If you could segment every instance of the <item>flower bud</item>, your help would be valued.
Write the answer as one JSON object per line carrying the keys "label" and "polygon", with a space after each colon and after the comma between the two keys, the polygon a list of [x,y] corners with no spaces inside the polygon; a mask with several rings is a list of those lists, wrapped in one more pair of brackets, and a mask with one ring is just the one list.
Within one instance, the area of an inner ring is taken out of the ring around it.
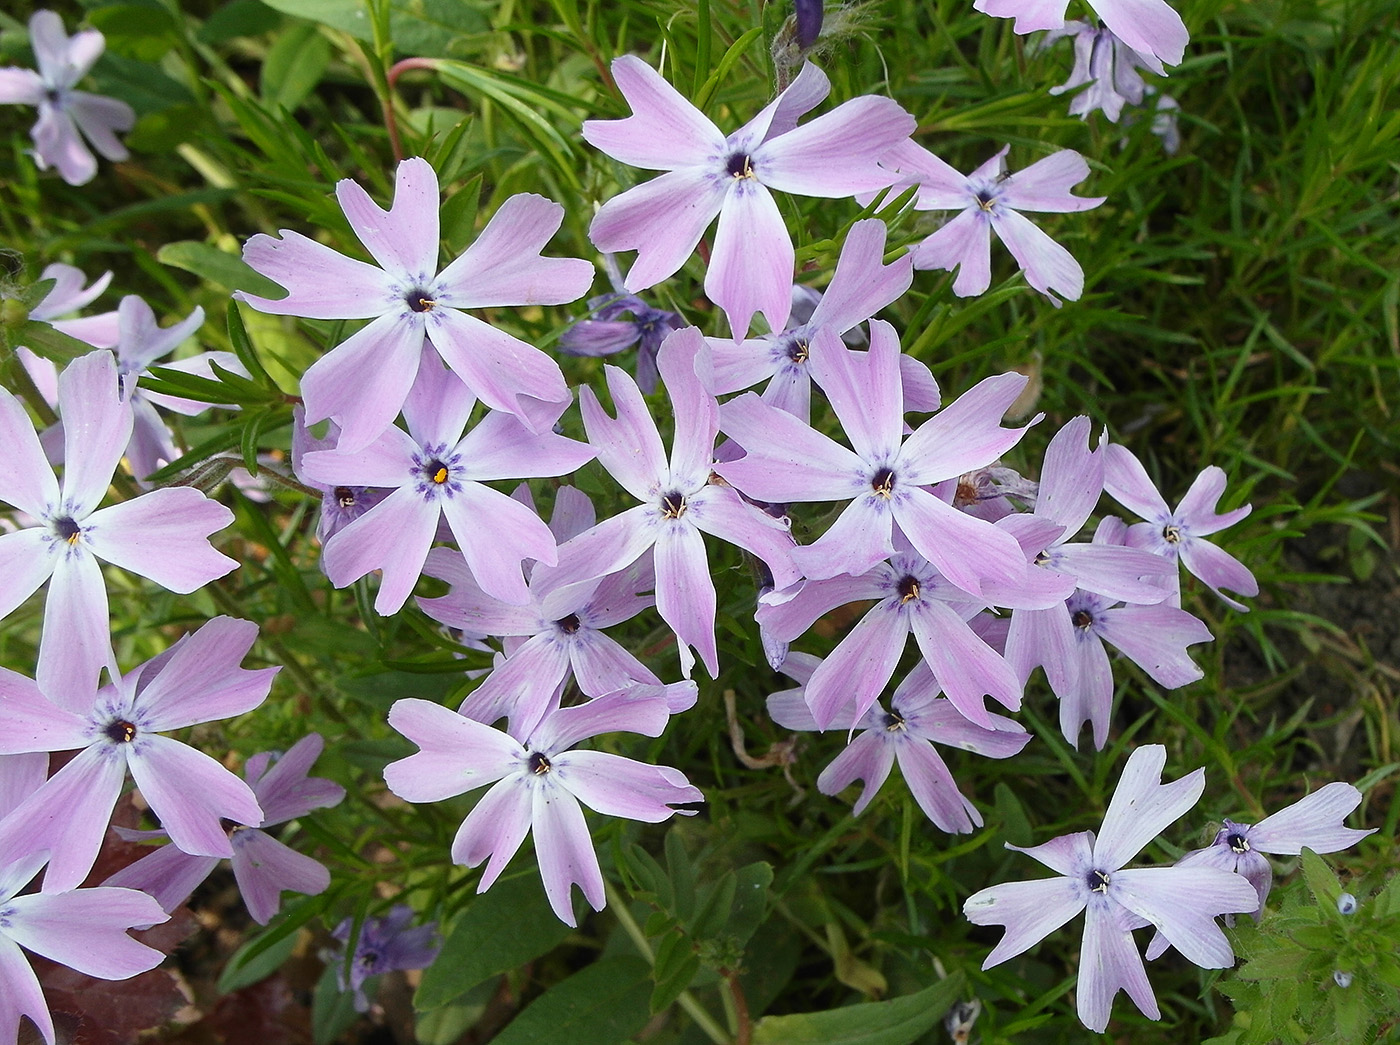
{"label": "flower bud", "polygon": [[1353,981],[1353,974],[1339,970],[1335,970],[1333,974],[1333,978],[1335,982],[1339,987],[1344,989],[1349,987]]}
{"label": "flower bud", "polygon": [[1354,895],[1348,892],[1343,892],[1338,897],[1336,902],[1338,911],[1343,915],[1351,915],[1357,910],[1358,902]]}
{"label": "flower bud", "polygon": [[16,299],[8,298],[0,302],[0,325],[13,328],[18,327],[28,321],[30,313],[23,303]]}

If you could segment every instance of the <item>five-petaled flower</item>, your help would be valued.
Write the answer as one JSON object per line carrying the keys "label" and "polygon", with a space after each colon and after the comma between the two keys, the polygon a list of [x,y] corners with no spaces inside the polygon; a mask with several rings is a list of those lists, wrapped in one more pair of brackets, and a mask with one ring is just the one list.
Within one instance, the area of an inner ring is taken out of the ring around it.
{"label": "five-petaled flower", "polygon": [[[1135,51],[1170,65],[1180,64],[1190,34],[1181,18],[1165,0],[1086,0],[1108,29]],[[974,0],[974,8],[994,17],[1015,18],[1014,31],[1020,35],[1040,30],[1055,30],[1064,25],[1068,0]]]}

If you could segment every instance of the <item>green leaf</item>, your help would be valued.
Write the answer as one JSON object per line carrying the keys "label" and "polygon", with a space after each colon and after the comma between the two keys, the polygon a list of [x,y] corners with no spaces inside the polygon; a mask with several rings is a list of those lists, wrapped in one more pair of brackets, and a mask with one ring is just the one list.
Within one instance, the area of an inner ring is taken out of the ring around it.
{"label": "green leaf", "polygon": [[570,1045],[616,1045],[630,1038],[644,1027],[649,1019],[650,969],[646,962],[638,958],[628,956],[603,959],[590,965],[536,999],[492,1041],[492,1045],[539,1045],[543,1042],[566,1042]]}
{"label": "green leaf", "polygon": [[650,1012],[656,1013],[671,1005],[690,984],[700,969],[701,961],[695,949],[693,940],[686,934],[676,931],[665,935],[657,949],[653,973],[655,987],[650,996]]}
{"label": "green leaf", "polygon": [[668,878],[671,885],[673,900],[671,907],[682,922],[688,921],[696,909],[695,872],[678,829],[674,825],[666,836],[664,844]]}
{"label": "green leaf", "polygon": [[244,956],[257,941],[250,941],[239,948],[229,960],[217,981],[217,990],[222,994],[227,994],[258,982],[275,972],[291,955],[297,945],[297,936],[293,933],[264,948],[255,957],[245,960]]}
{"label": "green leaf", "polygon": [[62,333],[48,323],[32,320],[28,320],[13,330],[10,336],[10,344],[28,347],[41,357],[63,364],[92,352],[93,346]]}
{"label": "green leaf", "polygon": [[1301,854],[1301,862],[1307,884],[1320,906],[1334,908],[1341,891],[1340,884],[1335,874],[1313,850],[1303,847]]}
{"label": "green leaf", "polygon": [[908,1045],[940,1021],[958,998],[963,987],[961,974],[955,974],[916,994],[882,1002],[866,1003],[823,1012],[764,1017],[754,1026],[753,1041],[755,1045]]}
{"label": "green leaf", "polygon": [[256,272],[239,257],[199,241],[179,241],[162,246],[155,257],[162,263],[195,274],[210,283],[228,290],[244,290],[260,296],[278,298],[284,295],[284,288]]}
{"label": "green leaf", "polygon": [[413,1003],[419,1011],[431,1010],[450,1003],[485,980],[518,967],[550,951],[565,939],[571,930],[553,915],[542,889],[538,875],[532,872],[498,881],[492,888],[474,899],[447,931],[439,957],[424,973]]}
{"label": "green leaf", "polygon": [[340,1040],[358,1016],[354,1006],[354,994],[350,991],[341,991],[338,984],[335,965],[327,965],[314,990],[312,1006],[312,1032],[315,1045],[329,1045]]}
{"label": "green leaf", "polygon": [[292,111],[298,108],[316,86],[328,67],[332,54],[330,43],[315,25],[303,23],[289,26],[279,34],[263,62],[260,80],[260,93],[265,103],[272,107],[280,107]]}
{"label": "green leaf", "polygon": [[773,880],[773,869],[770,864],[761,861],[747,865],[735,872],[737,886],[726,929],[738,946],[745,946],[767,915],[768,899],[768,890]]}
{"label": "green leaf", "polygon": [[[397,51],[421,57],[438,57],[464,54],[469,48],[463,46],[463,38],[487,33],[491,27],[482,7],[467,0],[388,0],[390,35]],[[364,0],[265,0],[269,6],[281,12],[324,24],[367,42],[373,39],[370,15]]]}

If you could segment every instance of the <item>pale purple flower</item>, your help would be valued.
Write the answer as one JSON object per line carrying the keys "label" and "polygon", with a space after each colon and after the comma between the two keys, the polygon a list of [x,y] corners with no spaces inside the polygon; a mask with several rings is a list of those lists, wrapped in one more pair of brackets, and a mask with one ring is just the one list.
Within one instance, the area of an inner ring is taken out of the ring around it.
{"label": "pale purple flower", "polygon": [[[984,822],[976,807],[962,794],[934,744],[945,744],[994,758],[1007,758],[1019,753],[1032,738],[1017,722],[1000,716],[990,716],[994,729],[973,724],[944,697],[926,664],[921,664],[898,685],[887,712],[877,701],[862,715],[854,728],[862,730],[822,772],[816,785],[823,794],[836,795],[858,779],[865,783],[852,811],[859,816],[881,788],[896,760],[907,786],[922,810],[937,827],[951,833],[970,832]],[[808,706],[803,689],[820,660],[807,654],[791,654],[780,670],[803,685],[768,696],[767,707],[775,723],[793,731],[820,729]]]}
{"label": "pale purple flower", "polygon": [[340,434],[339,426],[329,421],[327,436],[319,439],[312,435],[305,422],[304,408],[299,404],[293,407],[293,427],[291,445],[291,456],[293,472],[298,481],[321,493],[321,508],[317,523],[316,536],[323,546],[333,536],[351,522],[357,519],[387,496],[388,490],[360,485],[340,485],[317,482],[305,474],[304,461],[306,454],[319,451],[336,449]]}
{"label": "pale purple flower", "polygon": [[1009,373],[986,379],[943,408],[905,440],[901,357],[897,337],[889,323],[872,319],[869,352],[848,351],[831,328],[820,330],[811,342],[808,368],[826,395],[854,449],[848,449],[750,392],[725,403],[721,410],[723,430],[747,451],[743,458],[717,465],[715,470],[747,496],[773,503],[853,500],[818,541],[793,552],[799,566],[812,580],[864,572],[893,553],[895,526],[952,583],[970,594],[980,593],[984,578],[1013,583],[1025,576],[1026,559],[1014,537],[960,511],[924,488],[990,463],[1018,442],[1026,428],[1003,429],[998,422],[1027,383],[1023,375]]}
{"label": "pale purple flower", "polygon": [[64,181],[71,185],[83,185],[95,176],[97,164],[88,144],[108,160],[121,161],[130,155],[115,134],[130,130],[135,120],[133,109],[123,101],[72,89],[89,71],[105,49],[104,36],[95,30],[85,30],[68,37],[59,14],[44,9],[31,15],[28,34],[40,72],[12,67],[0,69],[0,104],[25,104],[39,107],[39,120],[31,131],[38,168],[56,167]]}
{"label": "pale purple flower", "polygon": [[1239,876],[1211,867],[1124,868],[1143,847],[1196,803],[1205,785],[1201,768],[1170,784],[1160,783],[1167,750],[1158,744],[1136,748],[1128,759],[1097,836],[1091,831],[1072,833],[1028,849],[1006,844],[1039,860],[1063,877],[1000,884],[975,893],[964,903],[964,915],[976,925],[1005,925],[1006,933],[981,966],[986,970],[1025,951],[1084,910],[1086,919],[1078,976],[1077,1009],[1080,1020],[1098,1033],[1106,1029],[1114,996],[1123,988],[1145,1015],[1155,1020],[1161,1016],[1130,931],[1152,924],[1190,961],[1204,968],[1226,968],[1234,962],[1229,942],[1214,920],[1220,914],[1249,912],[1258,905],[1254,890]]}
{"label": "pale purple flower", "polygon": [[[1199,866],[1220,868],[1242,875],[1256,891],[1261,912],[1272,886],[1272,868],[1264,853],[1295,856],[1305,847],[1317,853],[1332,853],[1352,846],[1378,829],[1358,830],[1345,827],[1343,821],[1362,801],[1362,793],[1352,785],[1333,781],[1295,803],[1268,816],[1252,825],[1226,820],[1211,845],[1188,853],[1178,862],[1178,866]],[[1157,956],[1149,949],[1148,958]]]}
{"label": "pale purple flower", "polygon": [[1154,56],[1140,54],[1105,28],[1098,28],[1081,21],[1069,21],[1059,28],[1050,31],[1040,43],[1041,50],[1065,37],[1073,38],[1074,64],[1069,79],[1063,84],[1049,89],[1053,96],[1088,85],[1073,98],[1069,113],[1085,118],[1097,109],[1111,122],[1117,123],[1126,104],[1142,105],[1147,88],[1137,70],[1144,69],[1159,75],[1165,74],[1161,64]]}
{"label": "pale purple flower", "polygon": [[628,291],[638,292],[673,275],[687,261],[716,215],[719,224],[705,281],[706,295],[726,312],[735,339],[746,337],[754,312],[761,312],[772,331],[782,330],[788,316],[794,256],[790,234],[769,189],[822,198],[842,198],[887,187],[894,178],[876,162],[915,129],[914,119],[890,98],[870,96],[852,99],[798,129],[796,121],[826,98],[831,84],[819,68],[807,63],[793,83],[748,123],[728,137],[642,59],[626,54],[612,62],[613,77],[634,114],[624,120],[586,120],[581,133],[592,146],[625,164],[668,173],[609,200],[595,215],[589,237],[602,252],[639,251],[625,282]]}
{"label": "pale purple flower", "polygon": [[585,704],[553,711],[528,733],[518,738],[425,700],[409,698],[395,702],[388,722],[422,749],[416,754],[386,766],[385,779],[391,791],[410,802],[436,802],[492,783],[466,818],[452,841],[452,861],[474,867],[490,857],[476,891],[490,888],[531,830],[546,895],[555,914],[571,927],[577,924],[571,905],[571,888],[576,883],[593,910],[601,910],[605,902],[602,876],[580,803],[604,815],[658,823],[678,813],[693,814],[673,806],[702,801],[703,795],[676,769],[649,765],[600,750],[570,750],[581,740],[618,730],[659,737],[671,715],[667,690],[678,687],[694,693],[694,683],[677,683],[675,687],[639,686],[596,698]]}
{"label": "pale purple flower", "polygon": [[547,432],[570,397],[558,364],[540,350],[468,314],[465,310],[506,306],[562,304],[580,298],[593,279],[593,266],[580,259],[542,257],[539,253],[561,225],[563,208],[539,195],[518,194],[508,198],[463,255],[439,271],[439,189],[436,171],[421,157],[401,161],[391,210],[381,210],[358,184],[348,179],[338,182],[336,195],[350,225],[378,265],[351,259],[299,233],[281,229],[281,239],[257,234],[244,246],[243,259],[258,272],[289,289],[286,297],[274,300],[239,292],[234,296],[264,312],[318,319],[371,319],[369,323],[314,363],[301,378],[308,423],[333,418],[342,426],[341,450],[362,450],[393,422],[414,383],[425,336],[442,358],[487,406],[516,415],[532,431]]}
{"label": "pale purple flower", "polygon": [[129,769],[146,802],[179,848],[191,854],[228,857],[234,854],[220,818],[246,824],[260,823],[264,815],[251,789],[211,757],[162,733],[245,713],[263,702],[279,668],[245,670],[239,666],[257,636],[256,624],[221,616],[182,638],[166,652],[92,694],[47,690],[13,671],[0,673],[0,705],[8,725],[0,739],[0,752],[79,751],[76,756],[27,799],[0,826],[0,852],[19,856],[48,849],[52,855],[43,888],[59,892],[79,884],[91,868]]}
{"label": "pale purple flower", "polygon": [[[1224,470],[1210,465],[1199,474],[1175,509],[1170,509],[1137,457],[1125,445],[1109,443],[1105,448],[1105,490],[1120,503],[1146,521],[1128,527],[1126,543],[1131,547],[1144,548],[1173,562],[1178,561],[1234,609],[1247,613],[1248,607],[1224,594],[1222,588],[1248,596],[1258,595],[1258,584],[1251,571],[1235,557],[1203,538],[1233,525],[1248,516],[1252,507],[1246,504],[1225,513],[1217,513],[1216,506],[1228,482]],[[1179,586],[1174,585],[1172,604],[1180,604]]]}
{"label": "pale purple flower", "polygon": [[665,337],[687,324],[678,313],[653,307],[637,296],[625,293],[615,293],[588,300],[589,317],[574,323],[563,332],[558,341],[558,350],[573,356],[598,357],[613,354],[637,345],[636,378],[639,388],[648,395],[655,391],[659,378],[655,357]]}
{"label": "pale purple flower", "polygon": [[[260,824],[232,824],[227,831],[233,851],[230,864],[251,918],[266,926],[278,911],[282,890],[317,896],[329,886],[330,874],[322,863],[295,851],[269,833],[266,829],[303,816],[312,810],[337,805],[345,796],[344,788],[329,780],[307,775],[325,745],[319,734],[308,734],[282,755],[266,752],[252,756],[244,765],[244,774],[264,815]],[[188,854],[171,843],[132,863],[106,880],[103,885],[132,887],[153,896],[167,913],[182,904],[216,867],[221,857]],[[115,828],[127,840],[170,839],[167,830],[137,831]]]}
{"label": "pale purple flower", "polygon": [[590,388],[581,388],[580,405],[586,430],[602,464],[640,504],[580,534],[560,549],[560,565],[553,583],[561,588],[619,572],[654,548],[657,612],[676,634],[682,669],[688,679],[695,659],[689,647],[694,646],[712,677],[718,674],[718,654],[714,630],[717,598],[702,535],[707,533],[752,552],[765,562],[781,587],[794,583],[800,576],[791,560],[793,544],[786,525],[744,501],[734,489],[711,478],[719,408],[708,386],[709,350],[697,327],[685,327],[669,336],[659,352],[658,365],[674,409],[675,435],[668,461],[658,430],[634,381],[618,368],[606,367],[606,378],[618,417],[609,417]]}
{"label": "pale purple flower", "polygon": [[[372,977],[393,971],[425,969],[436,959],[441,944],[436,921],[410,927],[416,913],[408,904],[395,904],[386,916],[368,918],[361,924],[347,978],[345,971],[345,955],[331,952],[325,957],[335,965],[338,985],[341,991],[353,990],[355,1007],[358,1012],[368,1011],[370,1002],[363,985]],[[330,934],[348,947],[354,921],[345,918]]]}
{"label": "pale purple flower", "polygon": [[39,524],[0,535],[0,575],[7,579],[0,597],[0,619],[9,614],[51,576],[36,674],[40,688],[79,702],[93,693],[100,670],[111,661],[107,594],[98,559],[147,577],[165,588],[185,595],[237,567],[237,562],[212,548],[207,535],[232,523],[233,513],[191,486],[159,489],[106,508],[98,508],[131,436],[134,415],[120,396],[117,361],[111,352],[100,350],[71,362],[59,378],[59,409],[64,418],[65,464],[61,489],[21,402],[0,388],[0,442],[7,450],[0,467],[0,498],[37,520]]}
{"label": "pale purple flower", "polygon": [[[85,288],[86,276],[82,271],[71,265],[56,263],[47,266],[41,273],[40,281],[55,280],[54,285],[29,313],[29,319],[48,323],[60,332],[98,348],[113,348],[118,342],[118,316],[116,310],[85,317],[72,315],[90,304],[105,291],[112,278],[112,272],[105,272]],[[21,345],[16,352],[36,385],[51,406],[57,402],[57,368],[52,361],[39,356]]]}
{"label": "pale purple flower", "polygon": [[333,488],[378,487],[393,492],[330,537],[324,548],[324,569],[331,582],[340,588],[376,569],[384,571],[374,606],[381,614],[395,614],[407,599],[420,574],[444,516],[481,589],[501,601],[524,605],[529,598],[520,567],[524,559],[555,563],[556,543],[548,528],[530,508],[484,484],[488,481],[561,475],[575,470],[595,455],[590,446],[549,432],[533,433],[517,416],[494,410],[469,431],[465,430],[476,400],[460,380],[433,358],[421,366],[403,407],[409,432],[391,426],[362,450],[345,449],[343,431],[337,449],[306,453],[301,470],[313,481]]}
{"label": "pale purple flower", "polygon": [[1007,146],[966,177],[929,151],[909,141],[885,157],[885,165],[898,169],[904,182],[919,185],[915,209],[959,212],[947,223],[912,249],[914,269],[959,269],[952,290],[960,297],[981,295],[991,284],[990,239],[993,230],[1012,253],[1030,286],[1045,295],[1056,308],[1062,303],[1057,296],[1075,301],[1083,294],[1084,272],[1072,255],[1023,215],[1021,211],[1062,213],[1083,211],[1099,206],[1107,197],[1076,197],[1068,190],[1089,175],[1088,165],[1076,151],[1060,150],[1011,175],[1006,172]]}
{"label": "pale purple flower", "polygon": [[[884,223],[874,218],[854,223],[839,256],[832,278],[824,294],[810,292],[815,301],[811,308],[800,308],[799,286],[792,287],[794,306],[788,329],[751,339],[708,338],[714,365],[714,391],[717,396],[742,391],[768,378],[761,399],[809,423],[812,379],[808,365],[811,342],[819,331],[830,330],[843,338],[903,294],[912,282],[912,264],[907,254],[887,266],[882,263],[887,233]],[[926,365],[905,354],[900,357],[906,411],[933,412],[940,403],[938,387]]]}
{"label": "pale purple flower", "polygon": [[[1189,34],[1183,21],[1165,0],[1087,0],[1090,8],[1099,16],[1105,27],[1140,55],[1149,56],[1169,65],[1176,65],[1182,61]],[[995,17],[1015,18],[1014,31],[1020,35],[1042,30],[1055,30],[1064,25],[1068,0],[975,0],[973,8]]]}

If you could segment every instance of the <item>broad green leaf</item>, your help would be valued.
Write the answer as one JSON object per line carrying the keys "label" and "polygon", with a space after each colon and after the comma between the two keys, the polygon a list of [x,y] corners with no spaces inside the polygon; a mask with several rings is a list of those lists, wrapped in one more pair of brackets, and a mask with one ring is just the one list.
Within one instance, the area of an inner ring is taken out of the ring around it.
{"label": "broad green leaf", "polygon": [[415,997],[415,1006],[420,1012],[446,1005],[488,978],[518,967],[550,951],[572,931],[552,914],[538,877],[533,871],[498,881],[490,890],[474,898],[447,931],[439,957],[424,973]]}
{"label": "broad green leaf", "polygon": [[11,345],[28,347],[41,357],[63,364],[94,351],[93,346],[62,333],[48,323],[32,320],[28,320],[13,330],[9,335]]}
{"label": "broad green leaf", "polygon": [[275,972],[291,955],[297,944],[297,935],[293,933],[262,949],[255,957],[244,960],[244,956],[257,941],[250,941],[239,948],[229,960],[219,978],[216,989],[222,994],[227,994],[258,982]]}
{"label": "broad green leaf", "polygon": [[194,241],[178,241],[161,247],[156,256],[161,263],[193,273],[211,283],[229,290],[244,290],[259,296],[277,298],[284,294],[284,288],[256,272],[238,257],[205,243]]}
{"label": "broad green leaf", "polygon": [[[312,1032],[315,1045],[329,1045],[340,1040],[358,1016],[354,1004],[354,993],[350,991],[340,991],[334,965],[327,965],[314,990],[312,1005]],[[375,985],[372,981],[365,986],[371,991]]]}
{"label": "broad green leaf", "polygon": [[760,861],[742,867],[735,874],[737,887],[730,910],[726,931],[733,936],[739,946],[746,945],[767,914],[768,890],[773,880],[773,870],[770,864]]}
{"label": "broad green leaf", "polygon": [[549,990],[534,1001],[493,1040],[491,1045],[540,1045],[547,1042],[567,1043],[571,1045],[619,1045],[641,1030],[649,1020],[650,968],[644,960],[632,957],[613,957],[595,962]]}
{"label": "broad green leaf", "polygon": [[297,109],[315,87],[328,67],[332,54],[330,43],[315,25],[301,23],[290,26],[277,36],[261,67],[260,87],[262,98],[269,106],[285,108],[290,111]]}
{"label": "broad green leaf", "polygon": [[[389,0],[389,20],[390,34],[396,49],[405,54],[421,57],[441,57],[471,53],[466,38],[478,36],[490,31],[490,23],[481,6],[468,0]],[[266,0],[269,6],[283,13],[322,23],[364,41],[371,41],[373,36],[368,5],[362,0]]]}
{"label": "broad green leaf", "polygon": [[938,1023],[962,992],[962,976],[955,974],[916,994],[882,1002],[866,1003],[823,1012],[764,1017],[754,1026],[753,1045],[908,1045]]}
{"label": "broad green leaf", "polygon": [[1301,862],[1307,884],[1320,906],[1334,908],[1341,891],[1340,884],[1335,874],[1313,850],[1303,847],[1301,855]]}

